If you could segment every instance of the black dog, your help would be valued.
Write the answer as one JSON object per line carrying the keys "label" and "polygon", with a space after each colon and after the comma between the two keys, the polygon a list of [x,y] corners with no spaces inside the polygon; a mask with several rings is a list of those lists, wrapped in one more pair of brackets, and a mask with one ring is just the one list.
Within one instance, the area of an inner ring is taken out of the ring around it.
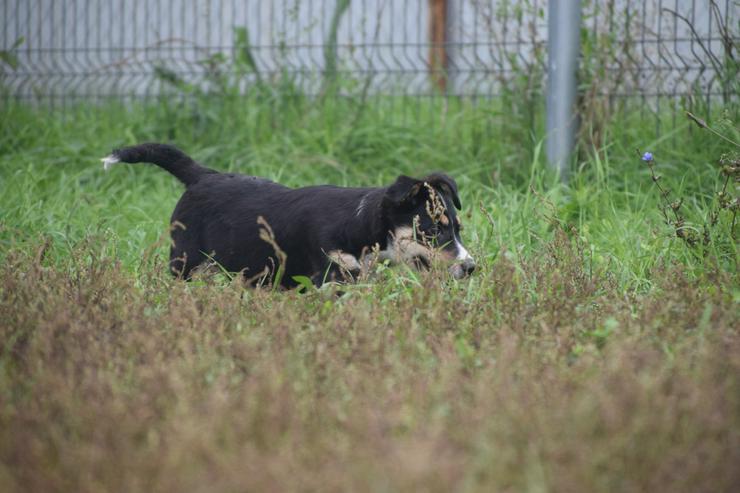
{"label": "black dog", "polygon": [[462,245],[459,234],[460,222],[454,209],[461,207],[456,182],[446,174],[436,173],[419,180],[400,175],[392,185],[382,188],[345,188],[326,185],[292,189],[262,178],[215,171],[202,166],[178,149],[169,145],[149,143],[115,150],[103,160],[105,169],[118,162],[133,163],[146,162],[158,165],[179,179],[187,187],[172,215],[172,241],[170,268],[175,275],[189,279],[195,267],[214,261],[230,272],[241,272],[249,279],[273,279],[282,270],[279,282],[285,287],[296,286],[295,276],[309,276],[317,286],[327,279],[337,279],[340,274],[357,274],[365,255],[374,251],[378,257],[428,264],[436,255],[451,262],[450,271],[455,278],[462,278],[475,268],[475,262]]}

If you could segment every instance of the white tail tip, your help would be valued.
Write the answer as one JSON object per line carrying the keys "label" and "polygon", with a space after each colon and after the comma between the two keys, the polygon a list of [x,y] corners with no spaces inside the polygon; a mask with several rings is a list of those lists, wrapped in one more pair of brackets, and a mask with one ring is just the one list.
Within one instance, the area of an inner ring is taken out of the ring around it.
{"label": "white tail tip", "polygon": [[112,165],[116,163],[120,162],[119,158],[114,156],[115,155],[110,155],[100,159],[103,163],[104,170],[109,170]]}

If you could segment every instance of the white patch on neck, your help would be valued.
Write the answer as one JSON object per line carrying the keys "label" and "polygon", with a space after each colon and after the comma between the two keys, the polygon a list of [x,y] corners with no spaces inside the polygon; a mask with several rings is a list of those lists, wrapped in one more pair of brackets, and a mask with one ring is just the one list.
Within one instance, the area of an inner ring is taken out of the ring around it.
{"label": "white patch on neck", "polygon": [[120,162],[119,158],[113,155],[109,155],[101,159],[103,163],[104,170],[106,170],[106,171],[110,169],[112,165]]}

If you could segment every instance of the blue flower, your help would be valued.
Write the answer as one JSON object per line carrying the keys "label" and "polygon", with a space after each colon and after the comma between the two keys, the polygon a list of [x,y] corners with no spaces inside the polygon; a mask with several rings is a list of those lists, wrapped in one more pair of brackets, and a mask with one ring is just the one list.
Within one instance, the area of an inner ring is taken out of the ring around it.
{"label": "blue flower", "polygon": [[642,157],[642,160],[646,162],[651,162],[653,161],[653,157],[652,153],[648,152],[645,152]]}

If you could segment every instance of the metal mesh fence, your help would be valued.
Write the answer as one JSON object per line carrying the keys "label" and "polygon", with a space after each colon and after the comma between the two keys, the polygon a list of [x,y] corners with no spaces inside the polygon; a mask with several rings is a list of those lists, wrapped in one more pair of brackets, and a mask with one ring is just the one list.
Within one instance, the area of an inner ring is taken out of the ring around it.
{"label": "metal mesh fence", "polygon": [[[260,84],[274,86],[288,82],[293,89],[307,95],[320,95],[330,84],[340,94],[354,99],[375,95],[401,98],[412,106],[424,98],[453,98],[471,101],[506,96],[537,102],[544,89],[547,30],[547,0],[230,0],[199,2],[184,0],[2,0],[0,83],[6,101],[16,99],[65,108],[71,104],[110,100],[185,97],[198,93],[237,92],[244,95]],[[738,82],[739,3],[735,0],[584,0],[580,96],[585,112],[614,108],[626,101],[637,101],[640,111],[656,114],[675,114],[675,109],[700,103],[707,107],[737,100]]]}

